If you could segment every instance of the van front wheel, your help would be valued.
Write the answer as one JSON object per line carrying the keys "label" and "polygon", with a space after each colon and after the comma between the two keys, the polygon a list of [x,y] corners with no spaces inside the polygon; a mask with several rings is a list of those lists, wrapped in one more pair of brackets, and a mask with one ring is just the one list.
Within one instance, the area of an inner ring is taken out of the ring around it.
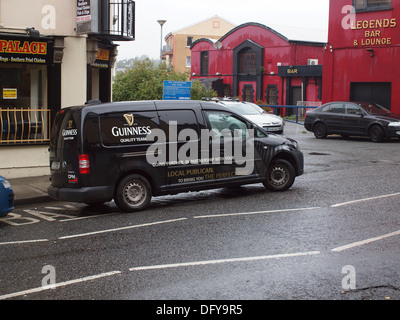
{"label": "van front wheel", "polygon": [[292,165],[288,161],[280,159],[272,162],[269,167],[267,171],[267,175],[263,183],[266,189],[273,191],[285,191],[289,189],[293,185],[296,175],[295,170]]}
{"label": "van front wheel", "polygon": [[149,203],[151,199],[152,195],[152,191],[151,186],[147,179],[140,175],[136,174],[132,174],[122,179],[118,186],[116,190],[115,199],[114,199],[117,205],[122,211],[127,212],[132,212],[141,210],[145,208]]}

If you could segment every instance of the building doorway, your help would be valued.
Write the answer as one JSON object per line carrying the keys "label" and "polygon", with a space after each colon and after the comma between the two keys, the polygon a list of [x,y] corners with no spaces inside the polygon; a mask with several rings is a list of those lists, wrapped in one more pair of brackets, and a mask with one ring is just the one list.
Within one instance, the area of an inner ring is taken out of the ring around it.
{"label": "building doorway", "polygon": [[389,110],[391,110],[391,100],[392,84],[389,82],[355,82],[350,85],[350,101],[370,102],[374,102],[379,104],[383,106]]}

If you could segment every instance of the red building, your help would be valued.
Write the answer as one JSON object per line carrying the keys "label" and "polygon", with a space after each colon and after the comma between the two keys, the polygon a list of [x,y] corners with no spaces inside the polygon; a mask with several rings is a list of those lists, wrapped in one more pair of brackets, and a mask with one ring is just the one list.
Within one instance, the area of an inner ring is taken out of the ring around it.
{"label": "red building", "polygon": [[400,113],[400,93],[395,89],[400,87],[400,79],[399,75],[400,67],[400,0],[330,0],[330,14],[328,44],[325,54],[323,70],[323,102],[339,100],[349,101],[370,101],[377,102],[396,113]]}
{"label": "red building", "polygon": [[192,80],[198,79],[213,86],[220,96],[239,97],[243,100],[255,102],[260,100],[271,105],[296,105],[298,101],[321,101],[322,95],[322,67],[324,56],[325,43],[294,41],[288,39],[271,28],[255,23],[246,23],[233,29],[216,42],[209,39],[200,39],[194,42],[191,47],[191,64]]}

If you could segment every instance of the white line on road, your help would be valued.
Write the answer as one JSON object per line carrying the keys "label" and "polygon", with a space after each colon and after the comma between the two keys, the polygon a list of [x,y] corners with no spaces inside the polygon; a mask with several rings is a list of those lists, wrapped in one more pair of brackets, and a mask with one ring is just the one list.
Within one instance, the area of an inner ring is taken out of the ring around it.
{"label": "white line on road", "polygon": [[376,237],[368,239],[361,241],[356,242],[346,245],[332,249],[331,251],[338,252],[339,252],[356,247],[357,247],[370,243],[381,240],[391,237],[400,235],[400,230],[394,232]]}
{"label": "white line on road", "polygon": [[317,255],[321,253],[318,251],[312,251],[310,252],[298,253],[286,254],[282,254],[262,256],[239,258],[224,259],[199,261],[182,263],[170,264],[158,265],[150,266],[134,267],[129,269],[129,271],[138,271],[159,269],[176,268],[180,267],[193,266],[206,265],[226,263],[243,262],[256,261],[272,259],[276,259],[285,258],[305,256]]}
{"label": "white line on road", "polygon": [[169,220],[150,223],[143,224],[139,225],[129,226],[117,228],[98,231],[86,233],[67,236],[57,238],[60,240],[81,237],[90,236],[105,233],[116,232],[124,230],[126,230],[143,227],[158,225],[176,222],[180,221],[187,220],[187,218],[181,218],[179,219]]}
{"label": "white line on road", "polygon": [[248,212],[238,213],[218,214],[212,215],[194,216],[193,218],[197,219],[206,218],[225,217],[233,216],[248,215],[266,214],[271,213],[272,213],[293,212],[298,211],[312,210],[321,209],[321,207],[311,207],[307,208],[303,208],[287,209],[274,210],[264,211]]}
{"label": "white line on road", "polygon": [[47,239],[37,239],[39,240],[34,240],[18,241],[8,242],[0,243],[0,247],[2,245],[7,245],[22,244],[35,243],[42,242],[46,242],[50,240]]}
{"label": "white line on road", "polygon": [[367,198],[356,200],[346,202],[337,204],[330,206],[333,208],[339,207],[356,203],[368,201],[380,199],[390,197],[399,196],[400,194],[400,193],[393,193],[395,194],[391,194],[379,196]]}
{"label": "white line on road", "polygon": [[3,300],[17,297],[21,296],[40,292],[70,285],[85,282],[107,277],[123,273],[120,271],[113,271],[111,272],[103,273],[96,275],[86,277],[68,281],[57,283],[53,285],[44,286],[13,293],[8,294],[0,296],[0,300]]}

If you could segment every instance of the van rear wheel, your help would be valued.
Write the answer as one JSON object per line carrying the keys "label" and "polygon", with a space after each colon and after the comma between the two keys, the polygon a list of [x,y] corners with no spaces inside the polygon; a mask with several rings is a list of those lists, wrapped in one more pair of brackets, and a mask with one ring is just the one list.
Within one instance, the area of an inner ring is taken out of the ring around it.
{"label": "van rear wheel", "polygon": [[114,199],[117,205],[122,211],[126,212],[130,212],[139,211],[145,208],[150,202],[152,195],[152,191],[151,186],[147,179],[141,175],[136,174],[132,174],[127,176],[121,180],[116,190],[115,199]]}

